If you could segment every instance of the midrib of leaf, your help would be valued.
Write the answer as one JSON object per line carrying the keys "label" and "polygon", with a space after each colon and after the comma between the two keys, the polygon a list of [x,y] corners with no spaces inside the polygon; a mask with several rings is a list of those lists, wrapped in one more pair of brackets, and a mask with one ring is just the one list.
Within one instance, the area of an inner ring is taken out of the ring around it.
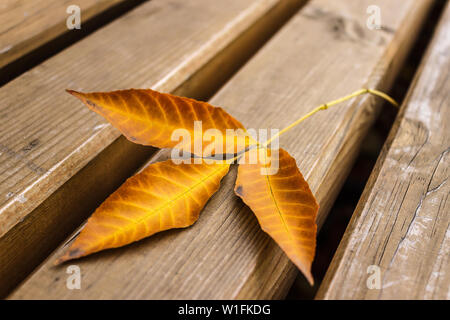
{"label": "midrib of leaf", "polygon": [[[268,183],[270,194],[272,198],[278,213],[285,228],[292,242],[294,239],[292,236],[287,224],[279,207],[274,193],[272,187],[269,177],[267,168],[265,167],[267,183]],[[267,163],[266,151],[265,153],[264,151],[265,163]]]}

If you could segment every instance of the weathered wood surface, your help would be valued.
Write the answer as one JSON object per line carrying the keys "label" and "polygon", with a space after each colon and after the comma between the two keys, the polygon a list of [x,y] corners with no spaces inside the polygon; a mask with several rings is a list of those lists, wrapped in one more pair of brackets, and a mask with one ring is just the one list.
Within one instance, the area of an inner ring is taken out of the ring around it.
{"label": "weathered wood surface", "polygon": [[[375,168],[318,293],[318,299],[450,299],[450,204],[449,200],[450,188],[449,181],[450,151],[450,83],[449,79],[450,63],[450,39],[447,34],[450,29],[450,5],[448,5],[444,15],[410,91]],[[367,271],[370,265],[380,267],[380,287],[376,288],[376,275],[373,270]],[[371,289],[367,286],[368,278]]]}
{"label": "weathered wood surface", "polygon": [[[334,1],[330,0],[315,0],[310,2],[229,81],[210,102],[222,106],[249,128],[282,128],[317,105],[365,86],[388,90],[424,19],[432,1],[411,0],[398,2],[383,0]],[[261,231],[253,214],[232,192],[236,173],[235,166],[223,181],[221,189],[214,195],[200,215],[198,222],[188,229],[167,231],[122,248],[105,251],[71,263],[81,267],[82,281],[81,290],[67,290],[66,285],[66,265],[54,267],[52,262],[64,252],[66,244],[62,245],[46,262],[11,295],[11,299],[36,298],[70,299],[165,298],[279,298],[285,295],[297,271],[273,241]],[[301,170],[307,178],[321,205],[318,222],[322,223],[354,159],[361,141],[376,116],[380,100],[365,96],[315,116],[281,138],[281,145],[296,158]],[[380,31],[366,29],[366,8],[374,2],[381,7],[383,14],[383,27]],[[158,161],[167,156],[167,151],[160,151],[151,161]]]}
{"label": "weathered wood surface", "polygon": [[81,10],[82,23],[84,23],[101,12],[118,4],[126,0],[80,0],[75,2],[71,0],[50,0],[40,1],[18,0],[2,0],[0,7],[0,49],[0,68],[30,52],[34,49],[64,33],[69,31],[66,25],[66,21],[69,15],[66,11],[68,6],[74,4],[78,5]]}
{"label": "weathered wood surface", "polygon": [[[155,1],[144,4],[9,83],[0,89],[0,262],[0,297],[38,263],[84,220],[98,204],[151,155],[154,149],[137,146],[119,137],[120,133],[99,116],[91,112],[65,92],[66,88],[88,91],[110,90],[131,87],[151,88],[168,92],[173,91],[183,95],[200,98],[221,84],[228,75],[295,10],[303,1],[257,0],[235,0],[223,2],[212,2],[208,0]],[[108,146],[107,156],[94,158]]]}

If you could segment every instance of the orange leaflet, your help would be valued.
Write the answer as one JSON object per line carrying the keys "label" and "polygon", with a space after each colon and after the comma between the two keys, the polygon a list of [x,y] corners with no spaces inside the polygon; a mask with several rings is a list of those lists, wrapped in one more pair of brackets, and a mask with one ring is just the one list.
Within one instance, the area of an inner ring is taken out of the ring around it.
{"label": "orange leaflet", "polygon": [[[246,162],[239,165],[235,189],[235,193],[250,207],[255,214],[262,229],[272,237],[301,271],[312,285],[314,281],[311,272],[311,267],[315,252],[317,226],[315,221],[319,206],[307,183],[297,167],[296,162],[286,151],[280,148],[278,159],[278,171],[274,174],[269,174],[270,161],[259,161],[255,164],[249,164],[247,153],[245,154]],[[266,152],[262,152],[264,158],[270,155]]]}
{"label": "orange leaflet", "polygon": [[109,92],[83,93],[71,90],[66,91],[78,98],[92,110],[101,115],[122,132],[130,141],[140,144],[154,146],[160,148],[174,148],[201,156],[206,156],[218,154],[234,154],[244,149],[249,143],[248,136],[242,124],[226,112],[222,108],[213,106],[207,103],[188,98],[176,96],[147,89],[131,89]]}
{"label": "orange leaflet", "polygon": [[199,164],[175,164],[170,160],[150,165],[141,172],[127,180],[119,189],[108,197],[98,208],[88,220],[87,224],[73,243],[65,255],[58,259],[58,263],[88,255],[105,249],[119,247],[147,237],[161,231],[176,228],[183,228],[192,225],[198,218],[200,212],[208,200],[219,188],[221,179],[227,174],[229,167],[227,163]]}

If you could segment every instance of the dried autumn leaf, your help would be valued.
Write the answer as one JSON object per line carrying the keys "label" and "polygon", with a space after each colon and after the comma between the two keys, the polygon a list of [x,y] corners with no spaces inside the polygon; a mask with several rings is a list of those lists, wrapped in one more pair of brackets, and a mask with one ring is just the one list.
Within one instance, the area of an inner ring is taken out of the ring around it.
{"label": "dried autumn leaf", "polygon": [[311,267],[315,253],[317,225],[315,221],[318,209],[318,205],[308,185],[297,167],[295,160],[284,149],[279,149],[278,164],[278,170],[275,174],[269,175],[270,161],[256,161],[256,164],[252,164],[247,161],[239,165],[235,189],[235,193],[250,207],[255,214],[262,229],[274,239],[287,255],[302,272],[312,285],[313,279],[311,272]]}
{"label": "dried autumn leaf", "polygon": [[[371,89],[362,89],[344,97],[319,106],[289,125],[262,145],[253,140],[241,124],[220,108],[213,107],[207,103],[150,90],[131,89],[104,93],[82,93],[70,90],[68,92],[82,100],[88,107],[106,118],[130,140],[137,143],[164,148],[176,148],[200,156],[201,165],[176,164],[168,161],[151,165],[139,174],[131,178],[106,200],[94,213],[67,253],[58,262],[81,257],[104,249],[122,246],[166,229],[187,227],[196,221],[201,210],[209,198],[219,188],[221,179],[228,171],[229,165],[224,162],[211,164],[204,157],[217,154],[236,154],[253,145],[258,147],[256,157],[263,161],[255,162],[254,149],[244,153],[238,171],[235,192],[255,213],[261,226],[280,246],[313,285],[311,267],[315,252],[317,227],[315,220],[319,207],[307,183],[298,169],[295,160],[284,149],[279,149],[276,158],[265,147],[282,134],[317,112],[360,95],[368,93],[381,97],[393,104],[398,105],[394,100],[382,92]],[[172,136],[177,129],[185,130],[190,138],[181,144]],[[277,161],[279,170],[275,173],[271,172],[273,160]],[[231,160],[239,158],[239,154]]]}
{"label": "dried autumn leaf", "polygon": [[105,118],[125,135],[130,141],[140,144],[154,146],[160,148],[176,148],[200,156],[219,154],[234,154],[244,149],[249,143],[248,136],[242,124],[226,112],[222,108],[213,106],[208,103],[192,99],[159,92],[149,89],[131,89],[109,92],[83,93],[71,90],[66,91],[78,98],[91,109]]}
{"label": "dried autumn leaf", "polygon": [[181,228],[190,226],[197,220],[200,212],[208,200],[219,188],[221,179],[227,174],[229,167],[225,162],[208,164],[204,162],[200,164],[176,164],[170,160],[152,164],[136,175],[128,179],[117,191],[112,194],[102,203],[88,220],[86,225],[70,247],[67,253],[59,259],[58,263],[88,255],[105,249],[119,247],[147,237],[158,232],[174,228]]}

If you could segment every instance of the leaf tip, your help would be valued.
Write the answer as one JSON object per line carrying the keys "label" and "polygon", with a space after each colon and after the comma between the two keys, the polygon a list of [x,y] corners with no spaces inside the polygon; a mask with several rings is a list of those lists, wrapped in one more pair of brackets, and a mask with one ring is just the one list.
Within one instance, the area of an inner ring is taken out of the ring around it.
{"label": "leaf tip", "polygon": [[69,251],[65,254],[59,258],[54,261],[54,265],[56,266],[61,264],[67,261],[78,258],[84,255],[84,252],[77,248],[73,249],[69,249]]}
{"label": "leaf tip", "polygon": [[70,89],[65,89],[66,92],[70,94],[73,94],[77,92],[77,91]]}
{"label": "leaf tip", "polygon": [[84,94],[80,92],[74,90],[68,89],[66,89],[66,92],[79,99],[84,103],[86,102],[85,99]]}
{"label": "leaf tip", "polygon": [[64,258],[64,257],[64,256],[57,259],[53,262],[53,266],[58,266],[62,264],[62,263],[66,261]]}
{"label": "leaf tip", "polygon": [[82,98],[82,93],[71,89],[66,89],[65,91],[70,94],[80,99]]}
{"label": "leaf tip", "polygon": [[87,93],[88,94],[77,91],[69,89],[66,89],[66,93],[67,92],[80,100],[90,108],[97,112],[100,107],[94,102],[90,100],[91,94]]}
{"label": "leaf tip", "polygon": [[308,262],[305,266],[305,263],[296,259],[291,259],[304,276],[310,285],[313,286],[314,284],[314,280],[313,276],[311,272],[311,264],[308,264]]}
{"label": "leaf tip", "polygon": [[305,274],[305,276],[307,280],[311,286],[314,286],[314,279],[311,273],[310,272],[307,274]]}

